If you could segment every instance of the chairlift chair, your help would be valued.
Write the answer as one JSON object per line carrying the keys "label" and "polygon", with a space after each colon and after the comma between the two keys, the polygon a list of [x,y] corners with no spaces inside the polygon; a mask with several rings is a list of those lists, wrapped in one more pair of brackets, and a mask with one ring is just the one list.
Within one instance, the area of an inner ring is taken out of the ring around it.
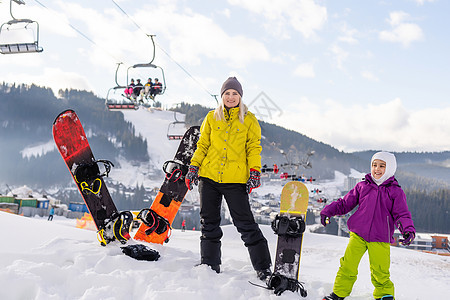
{"label": "chairlift chair", "polygon": [[[38,22],[28,19],[18,19],[13,16],[12,11],[12,1],[20,5],[26,3],[22,0],[10,0],[10,14],[13,19],[5,23],[0,26],[0,54],[34,53],[43,51],[43,48],[39,46],[39,26]],[[10,37],[5,39],[5,35],[14,31],[12,30],[20,30],[22,34],[25,29],[27,32],[27,36],[22,40],[18,41],[13,33],[13,38]],[[32,32],[33,36],[32,40],[30,40],[29,35],[30,30]]]}
{"label": "chairlift chair", "polygon": [[139,108],[134,101],[125,97],[124,90],[128,87],[124,86],[121,86],[118,82],[117,76],[119,68],[122,63],[118,63],[115,75],[116,86],[109,89],[107,93],[106,100],[105,102],[108,110],[113,111],[135,109],[135,110]]}
{"label": "chairlift chair", "polygon": [[[164,70],[160,67],[151,63],[141,63],[130,66],[127,70],[127,85],[130,83],[129,78],[130,69],[147,68],[151,68],[155,69],[159,67],[162,80],[163,81],[159,81],[162,84],[161,89],[157,94],[158,95],[160,95],[164,94],[166,88],[166,84]],[[159,80],[159,77],[155,76],[151,77],[154,78],[158,78],[158,80]],[[144,82],[146,81],[144,80],[143,80]]]}
{"label": "chairlift chair", "polygon": [[184,121],[179,121],[176,116],[176,111],[174,111],[174,117],[175,121],[170,123],[168,126],[167,134],[167,138],[170,140],[181,140],[183,137],[186,130],[186,125]]}
{"label": "chairlift chair", "polygon": [[109,89],[107,94],[106,101],[106,105],[109,111],[115,111],[126,110],[133,109],[137,111],[138,107],[134,101],[128,99],[123,96],[123,91],[124,91],[126,87],[124,86],[116,86],[114,87]]}

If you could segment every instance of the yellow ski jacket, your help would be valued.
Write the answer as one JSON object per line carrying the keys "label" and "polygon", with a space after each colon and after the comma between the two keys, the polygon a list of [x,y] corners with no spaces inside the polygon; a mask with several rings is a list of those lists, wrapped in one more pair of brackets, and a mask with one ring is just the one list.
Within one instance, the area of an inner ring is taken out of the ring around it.
{"label": "yellow ski jacket", "polygon": [[244,124],[239,121],[239,107],[228,110],[224,109],[225,121],[215,119],[214,114],[214,110],[208,113],[201,126],[201,135],[197,144],[197,148],[191,160],[191,165],[199,166],[199,176],[208,178],[219,183],[246,183],[249,177],[249,171],[251,168],[261,171],[261,154],[262,148],[260,144],[261,134],[261,129],[257,119],[251,112],[247,112],[244,119]]}

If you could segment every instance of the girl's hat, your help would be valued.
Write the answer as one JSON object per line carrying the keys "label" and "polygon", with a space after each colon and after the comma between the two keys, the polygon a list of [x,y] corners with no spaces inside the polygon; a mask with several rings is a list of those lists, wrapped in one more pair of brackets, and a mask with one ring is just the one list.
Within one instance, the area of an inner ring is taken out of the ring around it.
{"label": "girl's hat", "polygon": [[382,152],[378,152],[373,155],[371,161],[371,166],[375,159],[381,160],[385,162],[386,164],[386,168],[385,172],[381,178],[379,179],[372,178],[377,184],[378,185],[382,184],[382,183],[395,174],[397,167],[396,159],[394,154],[388,152],[380,151]]}
{"label": "girl's hat", "polygon": [[222,97],[224,92],[229,89],[233,89],[237,91],[242,98],[243,94],[243,90],[242,87],[240,83],[236,78],[237,77],[229,77],[223,84],[221,90],[221,97]]}

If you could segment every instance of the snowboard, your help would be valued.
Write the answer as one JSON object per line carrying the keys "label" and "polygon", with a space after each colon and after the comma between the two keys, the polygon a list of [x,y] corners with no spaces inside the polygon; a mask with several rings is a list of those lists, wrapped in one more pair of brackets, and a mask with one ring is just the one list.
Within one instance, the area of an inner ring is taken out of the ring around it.
{"label": "snowboard", "polygon": [[200,126],[192,126],[186,131],[181,140],[173,160],[165,162],[163,166],[163,170],[166,175],[158,193],[149,209],[144,209],[139,213],[138,217],[142,222],[133,239],[159,244],[168,242],[170,236],[172,223],[181,205],[188,190],[185,183],[185,179],[191,159],[196,149],[196,145],[200,135]]}
{"label": "snowboard", "polygon": [[[124,243],[130,238],[128,231],[133,218],[130,212],[119,212],[116,207],[104,182],[103,177],[108,175],[112,164],[111,162],[104,160],[95,160],[82,125],[75,111],[71,110],[65,110],[57,116],[53,123],[52,129],[54,141],[74,180],[92,217],[99,234],[99,241],[103,246],[116,239]],[[99,163],[103,165],[104,172],[100,173]]]}
{"label": "snowboard", "polygon": [[276,290],[278,283],[287,279],[289,290],[300,290],[300,294],[305,298],[306,292],[298,280],[303,238],[303,233],[305,229],[305,223],[309,197],[308,190],[304,184],[298,181],[289,181],[282,189],[280,204],[280,212],[272,223],[272,228],[278,236],[276,253],[275,258],[274,272],[268,285]]}

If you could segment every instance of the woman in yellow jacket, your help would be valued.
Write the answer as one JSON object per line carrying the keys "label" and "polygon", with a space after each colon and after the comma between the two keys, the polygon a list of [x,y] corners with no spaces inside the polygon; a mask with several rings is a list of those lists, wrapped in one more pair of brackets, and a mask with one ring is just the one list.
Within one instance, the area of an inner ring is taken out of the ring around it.
{"label": "woman in yellow jacket", "polygon": [[254,218],[250,208],[248,195],[252,189],[260,186],[261,152],[261,129],[256,118],[242,101],[243,90],[241,85],[235,77],[230,77],[223,83],[221,91],[222,102],[216,109],[208,113],[201,126],[201,134],[186,177],[186,185],[191,190],[193,184],[198,184],[200,196],[200,213],[202,225],[201,229],[202,233],[200,245],[201,255],[201,264],[208,265],[219,274],[221,261],[221,238],[223,234],[220,225],[222,196],[225,198],[234,224],[241,235],[244,244],[248,249],[252,264],[257,273],[258,278],[265,280],[270,274],[271,260],[267,242]]}

